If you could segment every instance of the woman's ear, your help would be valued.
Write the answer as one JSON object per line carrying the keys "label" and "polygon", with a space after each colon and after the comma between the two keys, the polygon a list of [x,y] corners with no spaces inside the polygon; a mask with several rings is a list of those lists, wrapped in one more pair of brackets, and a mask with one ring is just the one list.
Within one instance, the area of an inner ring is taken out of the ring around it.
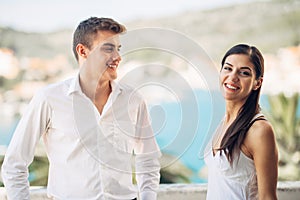
{"label": "woman's ear", "polygon": [[263,77],[258,78],[260,79],[255,80],[253,88],[253,90],[256,90],[260,88],[262,84],[263,80]]}

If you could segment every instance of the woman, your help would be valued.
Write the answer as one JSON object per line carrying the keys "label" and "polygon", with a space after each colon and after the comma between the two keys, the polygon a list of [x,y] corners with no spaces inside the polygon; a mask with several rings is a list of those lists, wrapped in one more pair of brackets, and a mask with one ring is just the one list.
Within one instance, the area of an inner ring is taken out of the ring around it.
{"label": "woman", "polygon": [[264,72],[264,60],[262,55],[256,47],[250,46],[244,44],[240,44],[229,49],[222,60],[222,66],[219,77],[220,83],[220,88],[226,104],[226,109],[224,118],[217,129],[212,141],[209,145],[209,151],[204,158],[209,170],[207,198],[209,200],[233,200],[244,199],[277,200],[276,196],[278,160],[278,155],[274,133],[271,125],[260,112],[259,102],[259,98]]}

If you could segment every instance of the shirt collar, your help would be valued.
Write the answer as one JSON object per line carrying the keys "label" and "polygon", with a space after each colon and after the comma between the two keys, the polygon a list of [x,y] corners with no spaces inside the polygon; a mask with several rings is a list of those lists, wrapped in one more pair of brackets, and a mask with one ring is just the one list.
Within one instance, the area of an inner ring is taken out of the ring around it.
{"label": "shirt collar", "polygon": [[111,98],[113,99],[111,99],[113,103],[115,101],[117,97],[122,91],[123,90],[121,85],[116,81],[112,80],[114,81],[110,81],[110,83],[112,91],[111,96],[112,96]]}
{"label": "shirt collar", "polygon": [[[79,81],[79,72],[71,81],[68,91],[68,95],[73,94],[71,93],[77,92],[82,93],[82,91]],[[112,89],[112,93],[117,95],[118,94],[122,91],[122,86],[116,81],[110,81],[110,84]]]}
{"label": "shirt collar", "polygon": [[82,92],[79,81],[79,72],[71,81],[68,92],[68,96],[69,95],[75,92],[79,92],[82,93]]}

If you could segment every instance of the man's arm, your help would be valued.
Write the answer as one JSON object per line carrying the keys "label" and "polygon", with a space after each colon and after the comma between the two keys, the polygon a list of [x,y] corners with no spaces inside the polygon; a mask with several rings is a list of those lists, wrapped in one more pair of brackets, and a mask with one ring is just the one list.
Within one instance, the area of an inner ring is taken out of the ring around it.
{"label": "man's arm", "polygon": [[136,131],[138,137],[135,150],[136,158],[135,156],[136,166],[136,175],[137,183],[139,188],[140,196],[141,200],[155,200],[157,195],[157,191],[159,186],[160,175],[159,170],[160,172],[160,164],[158,159],[161,155],[159,148],[156,142],[150,122],[146,105],[143,101],[140,106],[138,114],[137,127]]}
{"label": "man's arm", "polygon": [[37,96],[36,94],[31,101],[26,111],[23,115],[15,131],[5,155],[4,161],[2,167],[2,176],[4,184],[6,188],[7,194],[8,199],[17,200],[21,200],[30,199],[29,194],[28,169],[29,164],[33,161],[34,156],[34,152],[36,145],[39,140],[40,136],[45,132],[49,124],[50,114],[50,106],[46,102],[43,95],[40,92]]}
{"label": "man's arm", "polygon": [[157,191],[159,187],[160,174],[159,172],[160,168],[160,164],[157,158],[142,158],[142,156],[137,156],[136,159],[136,178],[140,193],[140,199],[143,200],[153,200],[157,199]]}

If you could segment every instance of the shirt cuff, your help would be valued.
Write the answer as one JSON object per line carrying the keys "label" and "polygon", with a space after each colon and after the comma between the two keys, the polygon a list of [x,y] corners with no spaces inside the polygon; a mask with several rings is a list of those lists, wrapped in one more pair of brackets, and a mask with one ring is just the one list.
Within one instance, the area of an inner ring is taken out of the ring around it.
{"label": "shirt cuff", "polygon": [[144,191],[140,193],[141,200],[156,200],[157,198],[157,193],[153,191]]}

